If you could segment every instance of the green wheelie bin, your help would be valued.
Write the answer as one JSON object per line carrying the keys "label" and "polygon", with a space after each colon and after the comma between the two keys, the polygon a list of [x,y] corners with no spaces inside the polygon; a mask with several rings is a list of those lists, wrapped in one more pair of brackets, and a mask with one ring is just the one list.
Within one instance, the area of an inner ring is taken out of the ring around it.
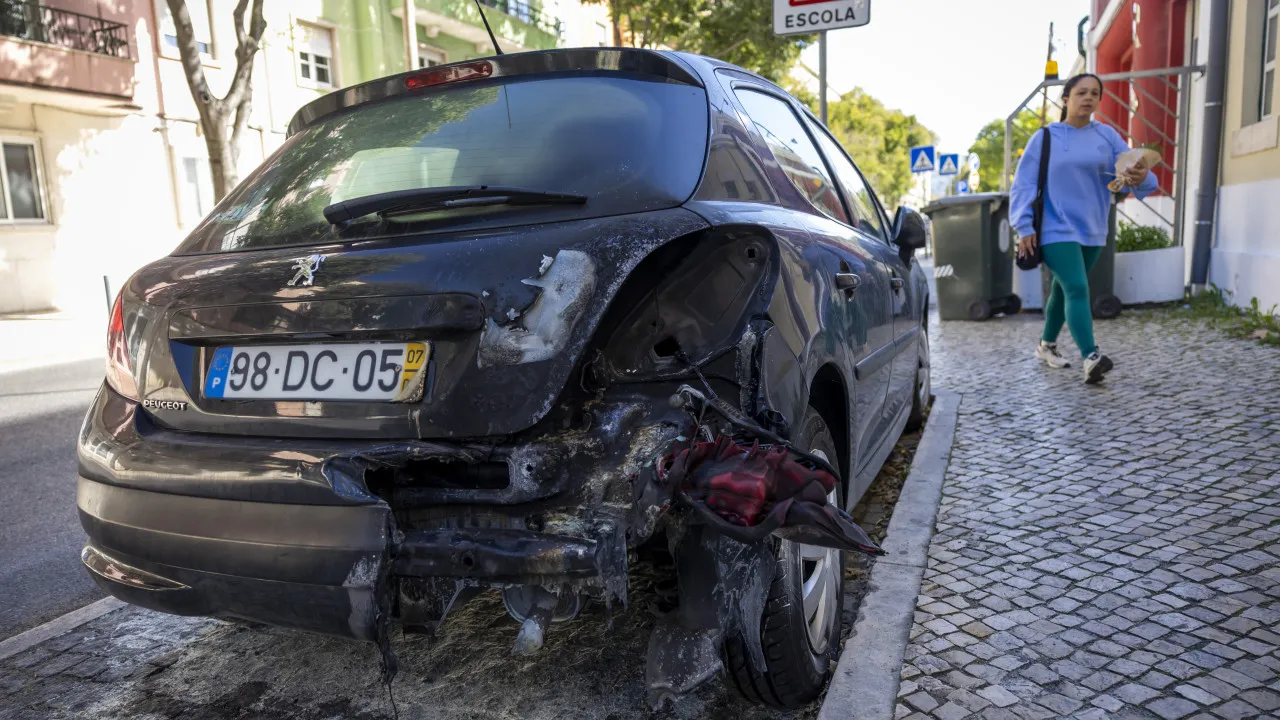
{"label": "green wheelie bin", "polygon": [[1015,314],[1021,310],[1021,300],[1013,291],[1014,242],[1008,219],[1009,197],[1006,193],[979,193],[942,198],[927,205],[923,211],[931,220],[934,249],[934,269],[939,315],[942,320],[984,320],[996,313]]}
{"label": "green wheelie bin", "polygon": [[[1122,308],[1121,300],[1114,294],[1115,278],[1115,264],[1117,221],[1117,205],[1114,201],[1110,206],[1109,229],[1106,245],[1095,264],[1088,274],[1091,307],[1093,316],[1100,319],[1111,319],[1120,315]],[[1046,266],[1042,265],[1042,276],[1043,296],[1047,304],[1051,290],[1052,274]]]}

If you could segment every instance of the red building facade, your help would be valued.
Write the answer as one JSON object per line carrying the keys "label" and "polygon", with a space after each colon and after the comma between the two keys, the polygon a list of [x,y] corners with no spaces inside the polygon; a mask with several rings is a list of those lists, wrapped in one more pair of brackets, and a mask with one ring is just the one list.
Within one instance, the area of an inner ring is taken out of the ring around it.
{"label": "red building facade", "polygon": [[[1101,23],[1105,23],[1101,37],[1096,36],[1097,46],[1094,66],[1099,75],[1161,69],[1182,66],[1186,55],[1186,36],[1187,0],[1124,0],[1108,12],[1111,0],[1094,0],[1092,22],[1096,34]],[[1161,190],[1167,193],[1172,187],[1172,174],[1177,126],[1177,79],[1165,76],[1135,80],[1131,87],[1128,81],[1105,82],[1105,91],[1097,118],[1129,134],[1131,145],[1159,147],[1165,164],[1156,170]]]}

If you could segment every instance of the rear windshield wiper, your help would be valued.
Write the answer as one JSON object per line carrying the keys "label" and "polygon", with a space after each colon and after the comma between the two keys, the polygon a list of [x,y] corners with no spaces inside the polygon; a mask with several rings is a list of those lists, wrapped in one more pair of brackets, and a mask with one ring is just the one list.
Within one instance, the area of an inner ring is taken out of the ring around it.
{"label": "rear windshield wiper", "polygon": [[404,211],[496,205],[585,204],[586,196],[567,193],[558,193],[503,186],[477,185],[425,188],[379,193],[330,204],[323,209],[324,216],[332,224],[341,224],[375,213],[383,215]]}

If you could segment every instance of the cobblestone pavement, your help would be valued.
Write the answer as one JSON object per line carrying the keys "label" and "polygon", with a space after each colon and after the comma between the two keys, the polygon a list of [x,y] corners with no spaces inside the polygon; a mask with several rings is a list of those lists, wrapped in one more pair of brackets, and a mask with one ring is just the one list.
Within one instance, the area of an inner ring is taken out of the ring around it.
{"label": "cobblestone pavement", "polygon": [[[1031,315],[974,323],[933,323],[935,385],[963,392],[956,438],[899,692],[897,718],[1164,718],[1280,718],[1280,352],[1156,314],[1137,313],[1097,325],[1098,340],[1117,365],[1103,386],[1083,386],[1079,366],[1054,372],[1032,360],[1040,319]],[[1064,355],[1075,358],[1079,353],[1065,341]]]}

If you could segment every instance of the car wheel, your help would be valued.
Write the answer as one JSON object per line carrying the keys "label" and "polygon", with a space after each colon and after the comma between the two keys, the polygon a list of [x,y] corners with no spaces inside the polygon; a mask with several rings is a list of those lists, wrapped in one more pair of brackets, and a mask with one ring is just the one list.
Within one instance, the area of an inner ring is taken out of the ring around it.
{"label": "car wheel", "polygon": [[925,424],[925,414],[931,399],[931,368],[929,339],[926,326],[922,322],[918,352],[917,369],[913,392],[912,406],[906,427],[907,432],[913,432],[920,429]]}
{"label": "car wheel", "polygon": [[[844,553],[838,550],[783,540],[777,543],[775,571],[761,622],[761,638],[766,668],[762,674],[754,668],[745,644],[739,636],[726,638],[725,651],[728,673],[739,693],[751,701],[788,709],[802,707],[820,696],[830,674],[831,662],[837,657],[840,644],[843,606]],[[837,458],[833,438],[819,414],[810,407],[795,443],[826,459]],[[842,498],[840,483],[828,499],[840,506]]]}

